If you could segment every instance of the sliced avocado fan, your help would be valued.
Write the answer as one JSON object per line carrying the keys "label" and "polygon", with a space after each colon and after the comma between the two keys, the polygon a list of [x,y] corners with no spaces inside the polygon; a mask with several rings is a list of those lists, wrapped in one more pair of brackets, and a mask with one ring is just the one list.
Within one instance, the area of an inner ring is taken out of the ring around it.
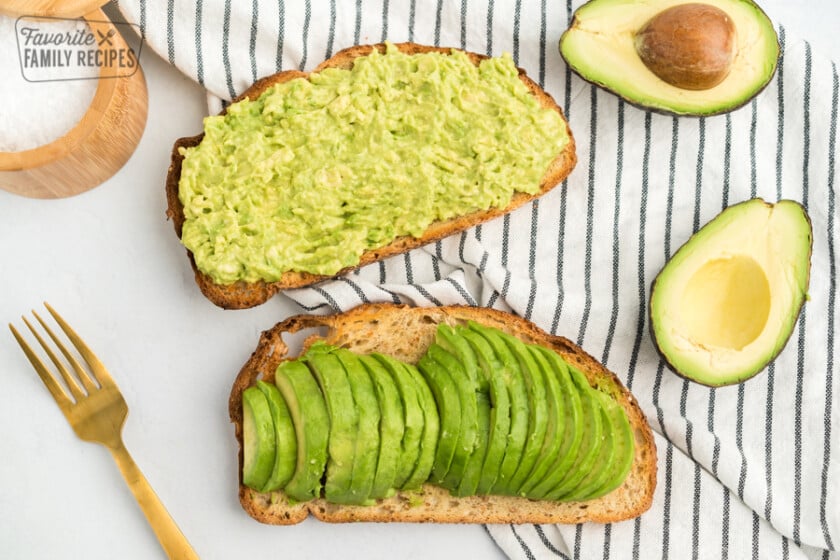
{"label": "sliced avocado fan", "polygon": [[300,358],[280,362],[272,385],[261,380],[242,392],[243,484],[261,492],[283,491],[291,501],[306,501],[322,497],[328,502],[361,506],[374,504],[400,490],[421,491],[424,483],[445,487],[453,496],[506,495],[553,501],[587,501],[604,495],[621,486],[631,470],[635,455],[634,432],[627,412],[607,390],[591,385],[586,375],[552,348],[530,344],[497,329],[470,322],[452,326],[440,324],[434,340],[416,366],[382,354],[363,355],[319,341],[312,344]]}

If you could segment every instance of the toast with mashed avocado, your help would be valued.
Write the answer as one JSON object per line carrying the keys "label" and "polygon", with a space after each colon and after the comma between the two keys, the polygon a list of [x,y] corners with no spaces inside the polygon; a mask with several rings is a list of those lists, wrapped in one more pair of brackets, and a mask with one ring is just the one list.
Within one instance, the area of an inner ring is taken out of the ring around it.
{"label": "toast with mashed avocado", "polygon": [[[327,316],[294,315],[261,334],[258,346],[236,377],[229,400],[229,413],[239,445],[239,496],[242,507],[252,518],[267,524],[297,524],[310,515],[325,522],[546,523],[614,522],[634,518],[650,508],[656,483],[656,451],[652,431],[633,396],[612,373],[568,339],[548,334],[523,318],[492,309],[461,306],[422,308],[390,304],[366,304],[344,313]],[[288,401],[298,445],[275,444],[268,429],[261,439],[271,445],[258,446],[259,409],[246,401],[267,384],[276,384]],[[300,470],[292,480],[306,478],[308,485],[264,486],[245,477],[261,467],[268,481],[272,463],[288,464],[295,455]],[[391,374],[396,382],[389,393],[362,399],[353,376],[367,370],[372,379]],[[311,331],[298,355],[291,358],[284,336]],[[372,492],[370,481],[379,479],[387,474],[386,492]],[[378,415],[379,429],[361,429],[370,414]],[[482,378],[483,368],[501,367],[498,378]],[[467,415],[465,395],[477,406]],[[490,483],[484,492],[476,492],[490,473]],[[523,381],[522,398],[517,400],[515,388]],[[499,435],[502,414],[510,420]],[[517,421],[525,426],[517,437]],[[463,370],[460,378],[454,377],[455,368]]]}
{"label": "toast with mashed avocado", "polygon": [[567,122],[553,98],[517,68],[509,55],[493,58],[454,49],[387,43],[352,47],[337,53],[310,73],[287,71],[259,80],[217,116],[206,117],[202,134],[175,142],[166,185],[169,216],[189,256],[200,289],[211,301],[224,308],[248,308],[264,302],[279,290],[304,287],[437,240],[509,212],[549,191],[569,174],[576,163],[575,144]]}

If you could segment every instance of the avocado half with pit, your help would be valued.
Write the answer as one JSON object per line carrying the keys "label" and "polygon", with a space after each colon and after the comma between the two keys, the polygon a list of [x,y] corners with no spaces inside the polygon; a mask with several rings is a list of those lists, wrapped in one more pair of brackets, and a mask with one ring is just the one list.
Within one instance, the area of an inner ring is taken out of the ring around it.
{"label": "avocado half with pit", "polygon": [[753,199],[727,208],[690,238],[665,265],[652,285],[649,310],[652,336],[660,353],[671,369],[688,379],[710,386],[730,385],[749,379],[760,371],[781,352],[792,332],[807,294],[812,244],[812,227],[806,211],[798,202],[785,200],[772,204],[759,199]]}
{"label": "avocado half with pit", "polygon": [[576,11],[572,23],[560,39],[560,51],[570,68],[583,78],[616,94],[635,105],[669,114],[705,116],[728,112],[745,104],[767,85],[775,73],[780,51],[777,35],[767,15],[752,0],[705,0],[701,3],[682,0],[591,0]]}

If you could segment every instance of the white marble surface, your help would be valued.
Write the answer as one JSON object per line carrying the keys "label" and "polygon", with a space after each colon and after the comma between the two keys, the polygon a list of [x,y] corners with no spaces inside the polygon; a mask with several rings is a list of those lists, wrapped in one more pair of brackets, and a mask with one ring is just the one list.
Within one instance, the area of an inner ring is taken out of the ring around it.
{"label": "white marble surface", "polygon": [[[143,139],[129,163],[105,185],[71,199],[49,201],[31,200],[0,191],[0,323],[20,322],[18,318],[47,299],[61,312],[96,351],[117,380],[131,407],[124,438],[141,468],[202,558],[258,558],[268,553],[288,558],[489,558],[502,556],[481,526],[409,525],[327,525],[310,521],[288,528],[264,526],[253,521],[240,509],[236,495],[236,448],[227,414],[227,399],[232,379],[253,348],[260,331],[298,310],[281,296],[256,309],[236,312],[217,309],[197,291],[183,251],[165,217],[164,180],[174,139],[198,132],[205,107],[203,92],[148,50],[141,58],[149,89],[149,118]],[[104,558],[143,559],[164,556],[105,449],[77,440],[8,332],[0,337],[0,556],[11,559]],[[789,34],[809,38],[814,48],[840,62],[840,5],[834,0],[799,2],[767,0],[761,4],[774,21],[782,21]]]}

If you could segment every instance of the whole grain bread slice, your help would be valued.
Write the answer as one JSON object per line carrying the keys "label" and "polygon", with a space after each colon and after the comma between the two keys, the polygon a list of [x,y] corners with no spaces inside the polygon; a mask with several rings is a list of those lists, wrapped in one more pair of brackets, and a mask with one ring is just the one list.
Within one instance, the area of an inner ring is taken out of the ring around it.
{"label": "whole grain bread slice", "polygon": [[[301,522],[309,515],[326,522],[370,521],[375,522],[497,523],[570,523],[593,522],[608,523],[634,518],[650,508],[656,483],[656,450],[652,432],[643,413],[632,395],[614,374],[566,338],[550,335],[523,318],[492,309],[461,306],[421,308],[390,304],[366,304],[345,313],[326,316],[302,315],[293,316],[262,333],[257,347],[236,378],[229,398],[229,412],[239,446],[239,499],[244,510],[256,520],[269,524],[293,524]],[[625,409],[635,434],[635,454],[631,471],[622,485],[602,498],[581,502],[551,502],[504,496],[452,497],[447,490],[428,484],[416,492],[400,492],[371,506],[352,506],[331,504],[322,499],[292,505],[281,492],[259,493],[241,484],[242,446],[242,392],[260,379],[271,381],[278,364],[288,357],[288,348],[283,336],[308,329],[317,329],[303,343],[303,350],[318,339],[363,354],[378,352],[415,364],[432,343],[438,323],[460,324],[473,321],[502,330],[525,341],[552,349],[583,372],[592,386],[608,394]]]}
{"label": "whole grain bread slice", "polygon": [[[285,272],[278,281],[239,282],[225,285],[215,284],[210,277],[198,269],[191,253],[187,251],[199,288],[205,296],[218,306],[229,309],[245,309],[264,303],[278,291],[309,286],[358,268],[427,244],[508,213],[551,190],[566,178],[577,162],[574,138],[565,119],[569,142],[548,167],[536,195],[515,192],[509,205],[504,208],[493,208],[433,223],[421,237],[403,236],[384,246],[362,254],[358,265],[346,268],[331,276],[292,271]],[[181,148],[195,147],[200,143],[204,135],[200,135],[178,139],[173,146],[170,165],[166,179],[167,215],[172,221],[176,233],[180,239],[185,217],[178,193],[183,157],[180,152]],[[384,52],[385,44],[355,46],[340,51],[314,69],[315,73],[327,68],[351,68],[355,59],[369,54],[374,49]],[[291,70],[266,77],[256,82],[233,102],[246,98],[255,99],[273,85],[297,78],[306,78],[310,74]],[[529,78],[523,69],[519,69],[519,77],[544,108],[556,111],[563,118],[562,110],[550,95]],[[402,43],[394,45],[401,51],[408,54],[433,52],[448,53],[455,49],[425,46],[412,43]],[[477,66],[486,56],[468,52],[467,55]]]}

